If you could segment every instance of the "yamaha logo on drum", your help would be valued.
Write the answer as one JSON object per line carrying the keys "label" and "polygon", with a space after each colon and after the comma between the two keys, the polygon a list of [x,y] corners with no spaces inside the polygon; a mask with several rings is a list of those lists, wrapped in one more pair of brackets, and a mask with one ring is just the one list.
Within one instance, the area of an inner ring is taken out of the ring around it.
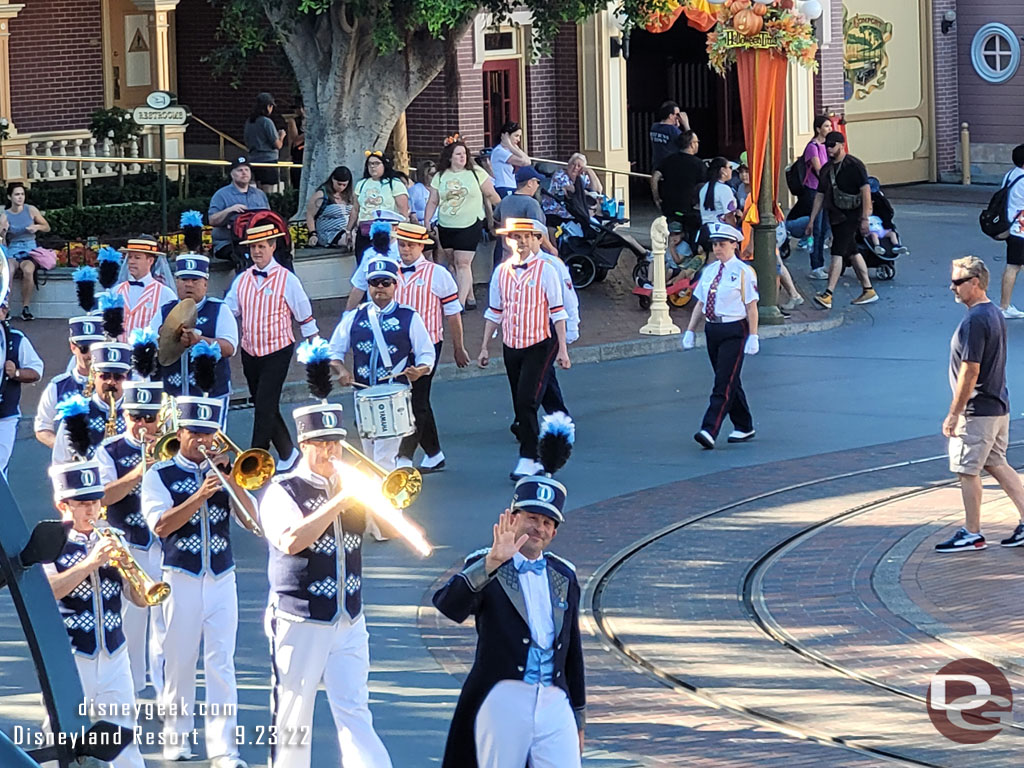
{"label": "yamaha logo on drum", "polygon": [[537,500],[546,503],[550,503],[554,501],[555,497],[555,491],[551,486],[544,484],[538,484],[536,494]]}
{"label": "yamaha logo on drum", "polygon": [[391,426],[389,422],[390,412],[387,406],[388,404],[382,401],[376,404],[380,428],[382,432],[390,432]]}

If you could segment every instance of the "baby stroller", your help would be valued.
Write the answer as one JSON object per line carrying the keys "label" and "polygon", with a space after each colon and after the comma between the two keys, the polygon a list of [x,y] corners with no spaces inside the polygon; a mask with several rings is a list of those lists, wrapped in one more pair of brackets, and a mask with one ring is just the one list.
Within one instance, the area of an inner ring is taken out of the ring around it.
{"label": "baby stroller", "polygon": [[[896,274],[896,261],[900,255],[910,253],[901,245],[895,245],[886,237],[880,237],[879,242],[885,253],[877,253],[869,240],[858,233],[857,238],[858,252],[862,255],[868,268],[873,269],[878,280],[885,281],[892,280]],[[899,240],[898,231],[894,223],[894,210],[889,200],[885,195],[877,178],[869,176],[869,184],[871,192],[873,215],[881,220],[883,229],[895,232]]]}

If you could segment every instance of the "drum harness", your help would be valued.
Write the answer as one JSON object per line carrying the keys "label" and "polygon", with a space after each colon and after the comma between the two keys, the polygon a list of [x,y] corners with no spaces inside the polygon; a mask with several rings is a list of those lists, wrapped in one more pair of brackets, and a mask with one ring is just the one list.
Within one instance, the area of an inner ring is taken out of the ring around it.
{"label": "drum harness", "polygon": [[[393,378],[405,369],[406,358],[401,359],[398,364],[392,366],[392,359],[380,325],[378,307],[372,303],[367,309],[367,316],[379,355],[384,364],[391,372],[390,377]],[[376,380],[376,367],[372,365],[371,376],[371,381]]]}

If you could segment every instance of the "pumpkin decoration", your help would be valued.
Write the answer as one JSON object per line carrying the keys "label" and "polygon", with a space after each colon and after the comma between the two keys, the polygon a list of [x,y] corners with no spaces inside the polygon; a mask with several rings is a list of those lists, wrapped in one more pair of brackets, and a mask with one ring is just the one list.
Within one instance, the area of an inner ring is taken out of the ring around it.
{"label": "pumpkin decoration", "polygon": [[761,31],[764,22],[763,18],[750,8],[745,8],[734,15],[733,20],[733,27],[739,34],[748,37],[756,35]]}
{"label": "pumpkin decoration", "polygon": [[760,17],[764,17],[767,12],[768,7],[765,3],[759,2],[755,2],[752,7],[753,12]]}

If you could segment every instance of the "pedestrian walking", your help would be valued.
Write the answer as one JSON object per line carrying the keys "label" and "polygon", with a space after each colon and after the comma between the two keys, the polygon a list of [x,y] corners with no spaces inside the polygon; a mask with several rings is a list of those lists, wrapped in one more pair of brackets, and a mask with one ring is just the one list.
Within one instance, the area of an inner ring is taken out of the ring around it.
{"label": "pedestrian walking", "polygon": [[813,236],[814,223],[823,206],[827,209],[832,229],[831,260],[826,291],[813,297],[816,303],[826,309],[832,309],[833,293],[845,266],[852,265],[862,286],[862,293],[850,304],[863,305],[877,302],[878,296],[872,286],[865,262],[857,247],[857,236],[867,237],[872,209],[871,193],[867,171],[862,161],[846,152],[844,135],[836,130],[826,136],[825,145],[829,160],[819,175],[819,185],[804,236]]}
{"label": "pedestrian walking", "polygon": [[157,240],[151,236],[145,235],[140,237],[129,239],[127,245],[121,250],[125,258],[128,278],[116,286],[112,291],[124,298],[124,330],[120,341],[126,341],[134,329],[147,327],[165,305],[175,303],[177,298],[173,289],[154,277],[153,268],[161,254]]}
{"label": "pedestrian walking", "polygon": [[952,337],[949,375],[953,396],[949,411],[942,425],[942,432],[948,439],[950,470],[959,477],[965,512],[965,524],[949,539],[934,546],[937,552],[946,553],[983,550],[988,546],[981,530],[982,470],[989,472],[1016,507],[1021,520],[1010,537],[1000,542],[1002,546],[1013,547],[1024,544],[1024,488],[1017,473],[1006,461],[1009,431],[1009,397],[1006,382],[1006,324],[1001,312],[988,298],[989,271],[983,261],[974,255],[952,261],[951,288],[957,302],[965,305],[967,311]]}
{"label": "pedestrian walking", "polygon": [[697,302],[682,340],[683,349],[695,347],[695,331],[700,321],[704,320],[708,354],[714,371],[714,381],[709,404],[702,421],[701,428],[693,438],[705,449],[713,449],[725,417],[729,416],[734,428],[728,437],[728,442],[747,442],[755,436],[753,420],[740,379],[744,356],[758,354],[758,291],[755,271],[737,257],[737,250],[743,239],[742,233],[733,226],[722,223],[713,223],[707,226],[713,254],[718,261],[705,267],[693,295]]}
{"label": "pedestrian walking", "polygon": [[[803,183],[803,188],[798,198],[797,206],[809,214],[813,209],[814,199],[819,188],[819,176],[822,169],[828,162],[828,152],[825,144],[826,138],[833,130],[832,120],[827,115],[816,115],[813,122],[814,135],[805,147],[803,158],[806,167]],[[828,217],[824,207],[812,221],[812,239],[805,238],[800,242],[808,249],[811,269],[809,277],[816,280],[828,280],[828,272],[824,267],[824,242],[831,231]]]}
{"label": "pedestrian walking", "polygon": [[89,315],[69,318],[69,348],[73,356],[66,370],[49,381],[43,392],[37,405],[34,426],[35,437],[41,443],[52,450],[57,430],[57,404],[68,395],[82,392],[89,380],[91,365],[91,344],[104,341],[101,317]]}
{"label": "pedestrian walking", "polygon": [[1007,173],[1003,180],[1003,186],[1007,188],[1007,221],[1011,222],[1009,233],[1006,239],[1006,262],[1001,283],[1000,308],[1005,319],[1017,319],[1024,318],[1024,312],[1012,305],[1012,295],[1018,275],[1024,263],[1024,223],[1021,219],[1024,212],[1024,184],[1017,183],[1024,177],[1024,143],[1014,148],[1012,155],[1013,168]]}

